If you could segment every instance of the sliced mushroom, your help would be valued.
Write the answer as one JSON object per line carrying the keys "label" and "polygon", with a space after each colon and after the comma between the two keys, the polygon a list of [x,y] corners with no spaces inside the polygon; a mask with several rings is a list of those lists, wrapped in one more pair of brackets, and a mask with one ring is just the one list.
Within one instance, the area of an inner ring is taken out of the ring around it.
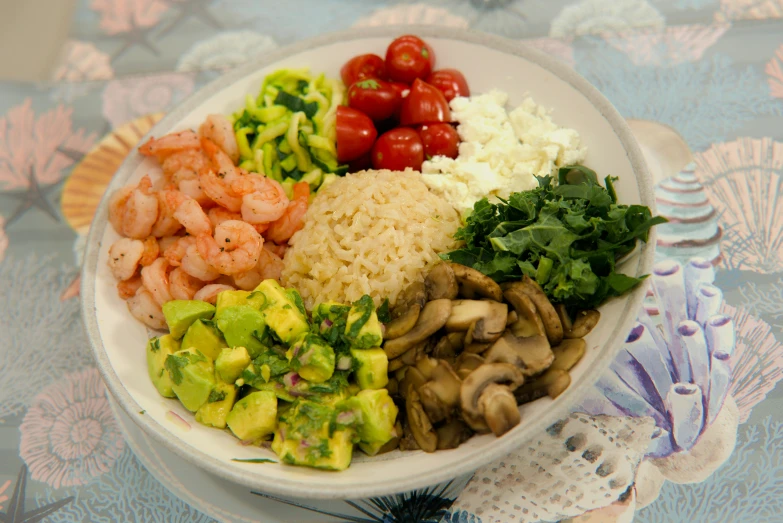
{"label": "sliced mushroom", "polygon": [[426,339],[446,324],[451,312],[452,302],[446,299],[429,301],[423,308],[413,329],[408,332],[404,335],[398,338],[386,341],[383,348],[389,359],[396,358]]}
{"label": "sliced mushroom", "polygon": [[459,295],[470,300],[477,297],[485,297],[495,301],[502,301],[502,292],[499,285],[487,276],[476,270],[463,265],[452,263],[451,266],[459,286]]}
{"label": "sliced mushroom", "polygon": [[403,426],[403,436],[398,445],[399,449],[403,451],[409,451],[420,450],[420,447],[415,439],[414,435],[409,424],[406,419],[406,422]]}
{"label": "sliced mushroom", "polygon": [[430,380],[418,389],[420,400],[431,421],[436,423],[446,418],[452,410],[460,402],[460,393],[461,381],[452,368],[445,360],[437,360],[437,364],[432,370]]}
{"label": "sliced mushroom", "polygon": [[537,311],[543,323],[550,344],[555,345],[559,343],[563,337],[563,328],[559,318],[553,306],[539,285],[533,280],[527,276],[524,276],[522,281],[513,283],[509,285],[507,291],[513,289],[517,289],[526,294],[535,305]]}
{"label": "sliced mushroom", "polygon": [[401,356],[397,358],[393,359],[389,359],[387,371],[390,372],[394,372],[403,369],[407,365],[402,361]]}
{"label": "sliced mushroom", "polygon": [[565,371],[559,369],[551,368],[540,376],[526,383],[515,391],[515,396],[519,404],[527,403],[546,396],[549,392],[549,387],[557,383],[556,388],[561,388],[563,383],[570,383],[570,375]]}
{"label": "sliced mushroom", "polygon": [[565,338],[572,329],[572,321],[566,307],[563,303],[555,305],[555,309],[561,322],[563,329]]}
{"label": "sliced mushroom", "polygon": [[413,329],[419,317],[421,310],[421,306],[417,303],[413,303],[400,315],[393,319],[385,325],[384,338],[386,340],[396,339],[404,335]]}
{"label": "sliced mushroom", "polygon": [[519,338],[507,331],[500,339],[496,341],[485,355],[487,363],[499,362],[512,364],[519,368],[525,376],[531,376],[541,373],[551,365],[554,359],[554,355],[545,336],[537,336],[526,338]]}
{"label": "sliced mushroom", "polygon": [[503,328],[505,325],[505,320],[507,317],[507,304],[496,302],[488,300],[451,300],[452,307],[450,315],[446,323],[446,330],[450,332],[463,331],[467,331],[473,324],[479,320],[500,314],[502,309]]}
{"label": "sliced mushroom", "polygon": [[452,300],[457,297],[459,289],[458,283],[451,265],[447,263],[439,263],[428,274],[424,282],[427,299],[429,301],[440,299],[448,299]]}
{"label": "sliced mushroom", "polygon": [[464,335],[459,332],[453,332],[442,336],[433,349],[432,356],[440,359],[453,360],[462,349],[464,345]]}
{"label": "sliced mushroom", "polygon": [[438,436],[438,441],[437,450],[456,449],[460,444],[468,440],[473,434],[469,427],[461,420],[457,418],[453,418],[436,428],[436,432]]}
{"label": "sliced mushroom", "polygon": [[390,377],[387,384],[386,388],[388,391],[390,395],[394,395],[398,394],[399,388],[399,384],[398,380],[394,377]]}
{"label": "sliced mushroom", "polygon": [[483,413],[485,422],[489,428],[497,437],[501,436],[520,423],[521,417],[515,398],[511,390],[506,386],[493,383],[488,385],[480,397],[478,403],[479,410]]}
{"label": "sliced mushroom", "polygon": [[562,373],[557,373],[549,384],[547,388],[547,394],[553,399],[555,399],[561,394],[570,386],[571,380],[570,374],[566,372]]}
{"label": "sliced mushroom", "polygon": [[506,325],[507,327],[512,324],[516,322],[519,318],[519,317],[516,311],[512,310],[510,311],[509,311],[507,316]]}
{"label": "sliced mushroom", "polygon": [[430,345],[430,341],[431,340],[427,339],[417,344],[411,349],[407,351],[401,356],[398,359],[405,365],[415,365],[419,358],[427,352]]}
{"label": "sliced mushroom", "polygon": [[469,374],[480,366],[485,362],[484,358],[476,354],[464,352],[457,358],[455,370],[460,378],[464,380]]}
{"label": "sliced mushroom", "polygon": [[415,282],[411,284],[398,296],[394,306],[390,311],[392,320],[405,314],[407,310],[414,304],[418,304],[420,308],[424,307],[427,301],[425,286],[423,282]]}
{"label": "sliced mushroom", "polygon": [[490,342],[488,343],[482,343],[474,342],[465,345],[464,350],[465,352],[475,354],[481,354],[488,350],[494,344]]}
{"label": "sliced mushroom", "polygon": [[470,325],[466,337],[466,343],[478,342],[482,343],[491,342],[499,338],[505,329],[508,312],[508,308],[507,304],[488,300],[489,310],[487,315],[477,320]]}
{"label": "sliced mushroom", "polygon": [[519,318],[509,326],[515,335],[519,337],[527,337],[539,335],[545,335],[545,330],[544,325],[535,305],[528,295],[517,286],[510,286],[504,292],[504,298],[510,303]]}
{"label": "sliced mushroom", "polygon": [[554,360],[552,363],[551,368],[567,371],[576,365],[582,358],[586,350],[586,342],[580,338],[578,339],[564,339],[558,346],[551,348],[554,355]]}
{"label": "sliced mushroom", "polygon": [[564,335],[568,338],[584,338],[596,326],[600,319],[600,312],[596,310],[588,310],[579,312],[573,323],[571,330]]}
{"label": "sliced mushroom", "polygon": [[504,363],[485,363],[476,369],[465,378],[462,384],[460,392],[460,403],[465,421],[472,429],[478,432],[486,432],[490,429],[485,418],[485,408],[489,405],[488,401],[480,402],[482,395],[490,384],[505,384],[510,392],[514,390],[524,383],[524,377],[521,371],[512,364]]}
{"label": "sliced mushroom", "polygon": [[426,452],[434,452],[437,447],[437,434],[434,429],[431,422],[426,414],[420,401],[419,395],[413,387],[409,385],[406,398],[406,415],[408,423],[414,438],[419,447]]}
{"label": "sliced mushroom", "polygon": [[438,360],[424,356],[416,360],[415,366],[427,380],[433,379],[433,373],[434,369],[438,366]]}
{"label": "sliced mushroom", "polygon": [[401,380],[399,384],[399,391],[404,396],[410,386],[412,386],[414,390],[418,391],[420,387],[424,385],[428,380],[416,367],[408,367],[406,371],[404,379]]}

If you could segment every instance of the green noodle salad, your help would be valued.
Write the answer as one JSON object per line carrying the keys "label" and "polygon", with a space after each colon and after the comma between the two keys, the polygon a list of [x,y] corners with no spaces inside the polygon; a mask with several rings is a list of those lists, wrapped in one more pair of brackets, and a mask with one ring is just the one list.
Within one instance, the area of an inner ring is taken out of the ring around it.
{"label": "green noodle salad", "polygon": [[240,167],[279,181],[290,195],[294,182],[306,181],[313,191],[347,172],[347,165],[340,165],[337,160],[336,141],[336,112],[344,97],[344,88],[340,81],[325,78],[323,74],[316,76],[311,75],[308,69],[283,69],[266,76],[257,98],[247,95],[245,108],[233,114],[233,123],[240,154]]}

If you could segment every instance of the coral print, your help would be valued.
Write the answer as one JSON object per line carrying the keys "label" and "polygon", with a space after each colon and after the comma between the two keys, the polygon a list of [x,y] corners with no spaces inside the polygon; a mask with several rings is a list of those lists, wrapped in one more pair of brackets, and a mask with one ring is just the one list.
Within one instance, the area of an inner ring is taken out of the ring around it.
{"label": "coral print", "polygon": [[271,37],[252,31],[244,30],[242,31],[228,31],[198,42],[189,50],[182,55],[178,61],[177,71],[228,70],[256,57],[263,55],[276,48],[277,44]]}
{"label": "coral print", "polygon": [[354,23],[355,27],[383,26],[388,25],[418,24],[437,25],[452,27],[467,28],[469,24],[467,19],[461,16],[453,14],[450,9],[423,4],[410,4],[378,9],[369,15],[359,19]]}
{"label": "coral print", "polygon": [[706,151],[695,156],[696,169],[695,174],[707,191],[711,202],[717,208],[723,233],[722,251],[725,264],[728,268],[750,270],[762,273],[773,273],[783,270],[783,213],[779,210],[783,202],[783,144],[768,138],[757,139],[742,138],[733,142],[716,144]]}
{"label": "coral print", "polygon": [[33,401],[20,427],[21,437],[20,454],[29,467],[33,479],[45,482],[55,488],[85,484],[92,478],[107,473],[124,449],[124,441],[108,404],[103,383],[97,370],[91,369],[70,376],[45,388]]}
{"label": "coral print", "polygon": [[663,30],[655,29],[645,29],[617,34],[604,34],[603,38],[613,47],[625,53],[635,65],[651,65],[674,64],[697,61],[702,57],[707,49],[716,43],[729,27],[728,23],[710,26],[696,25],[687,25],[668,27]]}
{"label": "coral print", "polygon": [[766,65],[765,71],[768,76],[768,80],[771,96],[778,98],[783,98],[783,45],[777,49],[774,57]]}
{"label": "coral print", "polygon": [[35,176],[37,182],[41,184],[51,184],[60,180],[64,171],[74,163],[73,159],[59,150],[63,148],[83,153],[89,150],[95,138],[94,134],[86,135],[84,129],[74,130],[72,124],[72,109],[61,105],[36,117],[31,101],[28,97],[22,104],[12,107],[0,120],[0,189],[8,190],[27,187],[31,176]]}
{"label": "coral print", "polygon": [[113,35],[128,32],[136,28],[150,27],[158,23],[161,17],[169,8],[168,2],[161,0],[92,0],[90,8],[100,15],[100,27],[106,34]]}
{"label": "coral print", "polygon": [[107,80],[112,78],[114,74],[108,54],[97,49],[93,43],[74,40],[70,40],[66,43],[61,62],[53,74],[54,80],[69,82],[77,82]]}
{"label": "coral print", "polygon": [[661,13],[645,0],[616,0],[610,3],[603,0],[582,0],[564,8],[551,23],[550,36],[555,37],[577,36],[588,34],[599,34],[609,32],[619,32],[634,28],[647,27],[659,30],[663,28],[665,20]]}
{"label": "coral print", "polygon": [[169,73],[109,81],[103,93],[103,114],[113,127],[118,127],[129,121],[141,116],[167,110],[178,103],[192,92],[194,87],[194,79],[192,73]]}
{"label": "coral print", "polygon": [[721,8],[715,15],[716,21],[735,20],[758,20],[772,18],[783,18],[783,0],[721,0]]}

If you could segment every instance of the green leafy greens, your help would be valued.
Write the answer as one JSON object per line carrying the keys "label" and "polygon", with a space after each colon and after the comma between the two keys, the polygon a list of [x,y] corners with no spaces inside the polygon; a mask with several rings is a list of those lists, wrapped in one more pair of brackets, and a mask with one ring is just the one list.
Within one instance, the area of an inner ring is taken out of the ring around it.
{"label": "green leafy greens", "polygon": [[564,303],[569,309],[582,310],[596,307],[610,297],[622,295],[640,283],[646,276],[639,278],[626,276],[616,271],[616,261],[634,249],[638,240],[647,241],[650,227],[668,221],[662,217],[652,217],[650,209],[641,205],[619,205],[613,183],[617,178],[605,177],[605,187],[601,186],[594,171],[582,166],[562,167],[558,173],[558,185],[554,184],[551,176],[538,178],[539,187],[530,191],[514,193],[506,200],[491,204],[486,198],[476,203],[464,226],[457,231],[455,238],[466,242],[466,247],[441,255],[442,259],[472,267],[499,282],[519,280],[525,275],[537,281],[553,303]]}

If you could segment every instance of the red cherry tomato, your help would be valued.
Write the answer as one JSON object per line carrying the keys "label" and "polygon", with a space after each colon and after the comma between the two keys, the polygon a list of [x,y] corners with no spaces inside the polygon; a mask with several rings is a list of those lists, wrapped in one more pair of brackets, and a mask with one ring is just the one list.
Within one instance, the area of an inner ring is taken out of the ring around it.
{"label": "red cherry tomato", "polygon": [[402,101],[401,96],[395,87],[389,83],[382,80],[374,79],[364,79],[357,82],[350,86],[348,93],[348,102],[349,106],[362,112],[368,116],[374,121],[380,121],[391,117],[396,112]]}
{"label": "red cherry tomato", "polygon": [[459,71],[455,69],[444,69],[432,72],[427,78],[425,82],[439,89],[444,95],[447,101],[451,101],[454,97],[461,96],[465,97],[470,95],[470,91],[466,80],[463,74]]}
{"label": "red cherry tomato", "polygon": [[423,145],[417,132],[409,128],[395,128],[381,135],[376,142],[372,149],[372,164],[375,169],[385,169],[401,171],[408,167],[416,170],[420,170],[424,158]]}
{"label": "red cherry tomato", "polygon": [[353,160],[348,163],[348,172],[353,173],[372,168],[371,153],[369,151],[361,156]]}
{"label": "red cherry tomato", "polygon": [[408,95],[403,101],[400,114],[400,121],[401,125],[412,125],[442,122],[449,122],[451,118],[449,106],[442,92],[436,88],[416,78]]}
{"label": "red cherry tomato", "polygon": [[422,142],[425,158],[430,159],[435,156],[445,156],[453,159],[457,157],[458,153],[459,136],[456,130],[450,124],[444,123],[423,125],[419,130],[419,134]]}
{"label": "red cherry tomato", "polygon": [[389,85],[399,93],[400,98],[400,102],[397,107],[393,116],[397,120],[399,120],[402,103],[402,101],[409,94],[410,90],[410,86],[406,84],[398,82],[388,82]]}
{"label": "red cherry tomato", "polygon": [[426,78],[434,68],[435,60],[435,55],[431,47],[418,37],[410,35],[406,35],[393,40],[386,51],[386,70],[391,80],[410,84],[417,78]]}
{"label": "red cherry tomato", "polygon": [[361,112],[349,107],[338,106],[336,116],[336,135],[337,157],[338,162],[342,163],[354,160],[371,150],[377,136],[377,132],[370,118]]}
{"label": "red cherry tomato", "polygon": [[340,70],[342,80],[346,87],[350,86],[357,81],[367,78],[386,79],[386,70],[384,61],[380,56],[373,54],[365,54],[354,57],[350,60]]}

